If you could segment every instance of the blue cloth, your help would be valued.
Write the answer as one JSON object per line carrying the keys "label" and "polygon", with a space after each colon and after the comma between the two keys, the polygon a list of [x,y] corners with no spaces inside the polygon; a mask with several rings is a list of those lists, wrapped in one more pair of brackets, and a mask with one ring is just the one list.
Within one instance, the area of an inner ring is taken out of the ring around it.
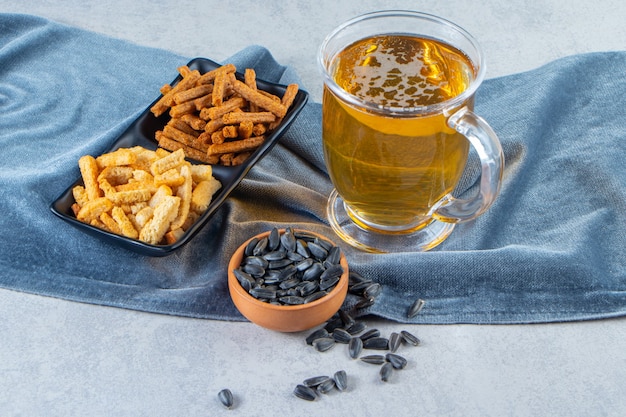
{"label": "blue cloth", "polygon": [[[192,58],[132,44],[27,15],[0,14],[0,229],[0,287],[77,301],[173,315],[226,320],[243,320],[228,297],[226,267],[229,256],[245,238],[276,226],[296,225],[335,238],[325,218],[326,199],[331,190],[321,151],[320,103],[309,103],[277,146],[256,166],[194,240],[175,253],[163,258],[146,257],[105,243],[71,227],[50,213],[49,204],[79,176],[77,161],[82,154],[101,154],[156,97],[160,86],[174,79],[177,67]],[[567,57],[529,72],[485,81],[476,97],[476,111],[488,120],[502,140],[507,162],[502,190],[496,204],[478,220],[458,226],[448,240],[430,253],[364,254],[342,244],[352,269],[383,284],[384,290],[372,307],[362,312],[398,321],[421,323],[523,323],[580,320],[620,316],[626,314],[626,81],[626,52],[606,52]],[[260,78],[285,83],[298,80],[293,71],[276,63],[268,51],[254,45],[228,59],[240,68],[253,67]],[[472,161],[458,193],[473,193],[477,177],[476,161]],[[421,313],[411,321],[406,318],[407,308],[418,297],[427,301]],[[346,302],[346,307],[356,301],[352,296]]]}

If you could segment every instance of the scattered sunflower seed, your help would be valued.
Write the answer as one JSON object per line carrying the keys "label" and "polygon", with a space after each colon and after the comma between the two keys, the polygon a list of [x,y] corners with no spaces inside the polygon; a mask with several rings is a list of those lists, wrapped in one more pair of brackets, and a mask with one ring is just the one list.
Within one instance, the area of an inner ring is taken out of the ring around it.
{"label": "scattered sunflower seed", "polygon": [[299,398],[309,401],[314,401],[316,398],[316,393],[313,389],[302,384],[298,384],[295,388],[294,391],[294,395]]}
{"label": "scattered sunflower seed", "polygon": [[360,360],[364,362],[369,364],[380,365],[385,363],[385,357],[382,355],[368,355],[360,358]]}
{"label": "scattered sunflower seed", "polygon": [[402,330],[400,334],[401,334],[402,338],[403,341],[414,346],[418,346],[420,344],[420,340],[417,337],[405,330]]}
{"label": "scattered sunflower seed", "polygon": [[354,337],[350,339],[349,344],[349,354],[352,359],[354,359],[358,358],[363,348],[363,340],[358,337]]}
{"label": "scattered sunflower seed", "polygon": [[218,398],[220,401],[224,406],[225,407],[229,409],[233,406],[234,402],[234,398],[232,393],[229,389],[225,388],[227,389],[222,389],[218,394]]}
{"label": "scattered sunflower seed", "polygon": [[426,302],[422,299],[417,299],[410,307],[408,311],[407,316],[409,318],[414,318],[422,309],[425,303]]}
{"label": "scattered sunflower seed", "polygon": [[388,350],[389,346],[389,341],[387,338],[381,337],[373,337],[363,342],[363,348],[365,349],[384,350]]}
{"label": "scattered sunflower seed", "polygon": [[320,328],[312,332],[305,340],[308,345],[312,345],[314,340],[322,338],[326,338],[330,336],[329,335],[328,331],[324,328]]}
{"label": "scattered sunflower seed", "polygon": [[332,336],[335,341],[339,343],[342,343],[347,344],[351,341],[352,337],[352,335],[346,330],[342,328],[338,328],[333,331]]}
{"label": "scattered sunflower seed", "polygon": [[364,331],[367,326],[365,322],[359,321],[356,322],[346,329],[348,333],[352,335],[356,335]]}
{"label": "scattered sunflower seed", "polygon": [[345,371],[344,370],[340,370],[335,373],[333,378],[337,389],[342,392],[346,390],[347,388],[347,375]]}
{"label": "scattered sunflower seed", "polygon": [[340,318],[342,321],[344,328],[348,328],[354,324],[355,323],[355,319],[348,313],[345,310],[341,309],[338,313]]}
{"label": "scattered sunflower seed", "polygon": [[366,298],[375,298],[380,294],[382,290],[382,286],[378,283],[372,283],[363,290],[363,296]]}
{"label": "scattered sunflower seed", "polygon": [[336,341],[332,338],[328,337],[326,338],[319,338],[313,341],[312,344],[314,348],[320,352],[324,352],[329,350],[334,347]]}
{"label": "scattered sunflower seed", "polygon": [[371,306],[375,303],[375,299],[371,297],[369,298],[364,298],[355,304],[355,308],[358,309],[363,309],[367,308]]}
{"label": "scattered sunflower seed", "polygon": [[317,391],[322,394],[325,394],[329,392],[335,388],[335,383],[334,379],[330,378],[327,378],[327,379],[323,381],[319,384],[317,386]]}
{"label": "scattered sunflower seed", "polygon": [[370,329],[361,335],[360,338],[364,341],[371,338],[380,336],[380,331],[377,329]]}
{"label": "scattered sunflower seed", "polygon": [[307,386],[308,387],[314,388],[321,384],[323,382],[329,379],[331,377],[323,375],[322,375],[314,377],[308,378],[303,381],[303,385]]}
{"label": "scattered sunflower seed", "polygon": [[393,353],[395,353],[399,347],[402,342],[402,337],[399,333],[395,332],[392,332],[389,338],[389,350]]}
{"label": "scattered sunflower seed", "polygon": [[405,368],[407,364],[407,360],[403,357],[394,353],[387,353],[385,356],[385,360],[390,363],[393,367],[395,369],[403,369]]}
{"label": "scattered sunflower seed", "polygon": [[387,382],[391,376],[393,372],[393,367],[391,363],[389,362],[385,362],[387,363],[384,363],[380,370],[379,374],[382,381]]}

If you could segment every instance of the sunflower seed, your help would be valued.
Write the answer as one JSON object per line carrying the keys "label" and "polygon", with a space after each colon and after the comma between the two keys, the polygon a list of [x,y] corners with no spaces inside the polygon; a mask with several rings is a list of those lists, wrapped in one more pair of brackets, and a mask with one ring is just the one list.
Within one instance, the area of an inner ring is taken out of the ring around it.
{"label": "sunflower seed", "polygon": [[406,343],[414,346],[418,346],[420,344],[420,340],[417,337],[405,330],[401,331],[402,340]]}
{"label": "sunflower seed", "polygon": [[370,329],[361,335],[360,338],[364,341],[371,338],[380,336],[380,331],[377,329]]}
{"label": "sunflower seed", "polygon": [[224,406],[225,407],[230,409],[233,406],[234,402],[234,398],[232,392],[228,389],[222,389],[218,394],[218,398],[220,401]]}
{"label": "sunflower seed", "polygon": [[329,350],[335,346],[335,340],[332,338],[329,337],[325,338],[321,338],[315,339],[312,343],[313,347],[318,351],[320,352],[324,352]]}
{"label": "sunflower seed", "polygon": [[375,298],[380,294],[382,290],[382,286],[380,284],[376,283],[372,283],[363,290],[363,294],[364,298]]}
{"label": "sunflower seed", "polygon": [[309,303],[317,300],[323,297],[328,294],[324,291],[318,291],[305,297],[305,303]]}
{"label": "sunflower seed", "polygon": [[328,331],[324,328],[320,328],[312,332],[305,340],[308,345],[312,345],[313,341],[317,339],[323,338],[327,338],[330,336],[329,335]]}
{"label": "sunflower seed", "polygon": [[265,273],[265,268],[257,264],[246,264],[242,266],[242,270],[247,273],[255,277],[262,277]]}
{"label": "sunflower seed", "polygon": [[301,272],[306,270],[312,266],[314,261],[310,258],[306,258],[294,265],[296,266],[297,271]]}
{"label": "sunflower seed", "polygon": [[314,377],[308,378],[303,381],[303,385],[313,388],[317,387],[318,385],[327,380],[331,377],[323,375],[322,375]]}
{"label": "sunflower seed", "polygon": [[350,270],[349,275],[349,285],[352,286],[358,283],[360,283],[366,281],[371,282],[371,280],[365,278],[360,274],[354,270]]}
{"label": "sunflower seed", "polygon": [[342,309],[338,311],[339,316],[343,323],[344,328],[348,328],[354,324],[355,323],[355,319],[348,313],[344,310]]}
{"label": "sunflower seed", "polygon": [[414,301],[414,302],[410,307],[408,311],[407,316],[409,318],[414,318],[422,309],[425,303],[426,302],[422,299],[418,299]]}
{"label": "sunflower seed", "polygon": [[402,338],[400,334],[396,332],[392,332],[390,335],[389,340],[389,350],[393,353],[395,353],[399,347],[402,342]]}
{"label": "sunflower seed", "polygon": [[375,299],[373,298],[365,298],[355,304],[355,308],[358,309],[364,309],[369,307],[373,305],[375,301]]}
{"label": "sunflower seed", "polygon": [[343,328],[343,323],[339,317],[335,317],[327,322],[325,326],[325,329],[330,333],[332,333],[335,329],[339,328]]}
{"label": "sunflower seed", "polygon": [[394,369],[403,369],[405,368],[407,364],[407,360],[403,357],[399,355],[392,353],[387,353],[385,356],[385,360],[390,363],[391,363]]}
{"label": "sunflower seed", "polygon": [[347,375],[345,371],[344,370],[340,370],[340,371],[335,372],[333,379],[334,379],[335,385],[338,390],[342,392],[346,390],[347,388]]}
{"label": "sunflower seed", "polygon": [[285,232],[281,235],[280,239],[281,243],[286,250],[291,251],[295,251],[296,249],[296,239],[293,233],[290,229],[291,228],[287,228]]}
{"label": "sunflower seed", "polygon": [[349,354],[352,359],[354,359],[358,358],[362,351],[363,347],[363,342],[360,338],[356,337],[354,337],[350,339],[349,344]]}
{"label": "sunflower seed", "polygon": [[310,242],[308,245],[308,249],[311,254],[313,257],[321,260],[325,259],[328,255],[328,254],[327,250],[323,248],[320,244],[314,242]]}
{"label": "sunflower seed", "polygon": [[272,270],[277,270],[285,267],[289,265],[293,264],[293,261],[287,258],[282,258],[284,259],[272,260],[268,263],[268,268]]}
{"label": "sunflower seed", "polygon": [[388,350],[388,346],[389,342],[387,338],[381,337],[372,337],[374,338],[370,338],[363,342],[363,348],[365,349],[384,350]]}
{"label": "sunflower seed", "polygon": [[340,248],[336,246],[334,246],[330,248],[326,261],[327,262],[331,264],[339,264],[341,255]]}
{"label": "sunflower seed", "polygon": [[285,256],[289,259],[295,262],[300,262],[305,259],[307,258],[303,256],[296,252],[291,251],[287,251]]}
{"label": "sunflower seed", "polygon": [[322,393],[320,394],[325,394],[329,392],[335,388],[335,382],[333,379],[329,378],[320,383],[317,387],[317,392]]}
{"label": "sunflower seed", "polygon": [[274,250],[274,251],[266,253],[261,257],[267,261],[275,261],[282,260],[286,258],[286,254],[284,251],[278,250]]}
{"label": "sunflower seed", "polygon": [[329,278],[320,280],[319,285],[320,289],[324,291],[330,290],[336,286],[340,279],[340,277],[333,277]]}
{"label": "sunflower seed", "polygon": [[337,278],[341,276],[344,272],[343,268],[340,264],[336,264],[331,266],[323,272],[320,276],[320,280],[324,280],[333,278]]}
{"label": "sunflower seed", "polygon": [[360,358],[360,360],[364,362],[369,364],[380,365],[385,363],[385,357],[382,355],[368,355]]}
{"label": "sunflower seed", "polygon": [[271,251],[275,251],[279,246],[281,242],[280,241],[280,236],[279,232],[277,228],[273,228],[270,232],[268,239],[268,249]]}
{"label": "sunflower seed", "polygon": [[351,334],[349,332],[342,328],[338,328],[333,331],[332,336],[335,341],[339,343],[348,344],[352,338]]}
{"label": "sunflower seed", "polygon": [[309,401],[314,401],[316,398],[316,392],[311,388],[301,384],[299,384],[295,387],[294,391],[294,395],[299,398]]}
{"label": "sunflower seed", "polygon": [[288,289],[293,288],[297,286],[301,283],[301,280],[297,277],[293,277],[289,278],[284,280],[285,281],[280,282],[279,287],[282,289]]}
{"label": "sunflower seed", "polygon": [[387,382],[391,376],[393,372],[393,367],[391,363],[387,362],[381,367],[379,374],[382,381]]}
{"label": "sunflower seed", "polygon": [[360,321],[356,321],[356,322],[346,329],[351,335],[356,335],[364,331],[367,326],[364,322]]}
{"label": "sunflower seed", "polygon": [[334,245],[329,242],[330,241],[322,240],[316,236],[314,239],[314,243],[315,243],[320,246],[328,252],[331,250]]}
{"label": "sunflower seed", "polygon": [[318,280],[323,272],[324,270],[322,265],[318,262],[314,262],[306,271],[304,271],[302,278],[304,280]]}
{"label": "sunflower seed", "polygon": [[264,269],[268,267],[269,263],[268,260],[260,256],[256,256],[252,255],[254,256],[249,256],[245,258],[243,262],[244,264],[257,265],[263,267]]}
{"label": "sunflower seed", "polygon": [[296,252],[300,255],[305,258],[309,258],[311,255],[309,250],[308,249],[308,244],[304,241],[300,239],[298,239],[296,243]]}
{"label": "sunflower seed", "polygon": [[244,255],[247,256],[252,256],[253,254],[254,249],[258,243],[259,242],[259,238],[257,237],[255,237],[251,239],[244,250]]}
{"label": "sunflower seed", "polygon": [[287,295],[289,296],[280,297],[279,300],[282,304],[287,305],[297,305],[304,304],[304,298],[296,295]]}
{"label": "sunflower seed", "polygon": [[280,278],[281,280],[285,280],[289,278],[294,275],[297,271],[294,265],[289,265],[284,268],[280,270]]}
{"label": "sunflower seed", "polygon": [[238,268],[238,269],[233,270],[233,273],[239,282],[246,291],[248,291],[252,288],[255,283],[255,281],[253,277],[249,274],[245,272]]}
{"label": "sunflower seed", "polygon": [[265,252],[266,249],[268,245],[268,238],[266,237],[261,239],[260,239],[256,245],[255,246],[252,252],[252,255],[258,256]]}
{"label": "sunflower seed", "polygon": [[313,281],[305,281],[298,286],[298,290],[300,294],[302,297],[306,297],[312,294],[317,290],[319,286],[317,282]]}
{"label": "sunflower seed", "polygon": [[248,292],[254,297],[260,299],[272,299],[276,298],[276,292],[277,291],[266,288],[260,287],[256,287],[258,288],[253,288]]}
{"label": "sunflower seed", "polygon": [[363,295],[364,290],[368,287],[374,283],[371,281],[362,281],[364,282],[359,282],[349,286],[349,291],[351,294],[358,295]]}

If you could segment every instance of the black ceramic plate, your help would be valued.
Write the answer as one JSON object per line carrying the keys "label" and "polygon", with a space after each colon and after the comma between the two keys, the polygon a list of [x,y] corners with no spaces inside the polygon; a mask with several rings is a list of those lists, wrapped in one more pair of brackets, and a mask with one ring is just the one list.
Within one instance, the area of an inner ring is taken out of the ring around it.
{"label": "black ceramic plate", "polygon": [[[110,233],[77,220],[70,206],[75,202],[71,191],[75,185],[82,184],[82,177],[76,181],[51,204],[50,208],[54,214],[86,233],[145,255],[154,256],[165,256],[189,242],[196,233],[205,225],[234,189],[257,162],[270,151],[293,122],[308,100],[308,94],[300,89],[295,99],[279,127],[272,132],[261,146],[241,165],[233,167],[213,165],[213,176],[220,181],[222,185],[221,189],[214,195],[211,203],[207,210],[185,233],[178,241],[171,245],[152,245],[141,241]],[[111,146],[107,152],[123,147],[130,147],[139,145],[149,149],[156,149],[155,131],[162,129],[170,118],[167,113],[157,118],[149,111],[153,101],[146,109]],[[189,68],[198,69],[201,74],[219,67],[219,64],[204,58],[196,58],[188,63]],[[282,85],[257,80],[257,87],[280,97],[284,94],[286,87]],[[237,78],[243,80],[243,76],[237,72]],[[172,83],[179,80],[179,75]],[[190,160],[193,164],[198,162]]]}

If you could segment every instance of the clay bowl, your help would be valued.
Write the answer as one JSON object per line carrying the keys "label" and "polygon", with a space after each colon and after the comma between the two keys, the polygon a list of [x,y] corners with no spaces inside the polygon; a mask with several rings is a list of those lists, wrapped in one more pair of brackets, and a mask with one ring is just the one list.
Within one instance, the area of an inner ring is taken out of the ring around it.
{"label": "clay bowl", "polygon": [[[255,324],[273,330],[283,332],[296,332],[310,329],[327,321],[340,309],[346,297],[349,278],[348,264],[345,255],[341,252],[340,264],[343,268],[343,273],[335,287],[322,297],[316,300],[304,304],[292,305],[277,305],[259,300],[248,293],[235,276],[233,271],[240,266],[244,257],[244,252],[249,242],[256,238],[260,240],[268,236],[272,232],[268,231],[252,237],[242,244],[233,254],[228,266],[228,285],[231,297],[235,305],[242,315]],[[307,231],[305,232],[333,244],[328,238],[315,233]],[[281,236],[285,229],[278,230]],[[293,232],[304,232],[298,229]]]}

